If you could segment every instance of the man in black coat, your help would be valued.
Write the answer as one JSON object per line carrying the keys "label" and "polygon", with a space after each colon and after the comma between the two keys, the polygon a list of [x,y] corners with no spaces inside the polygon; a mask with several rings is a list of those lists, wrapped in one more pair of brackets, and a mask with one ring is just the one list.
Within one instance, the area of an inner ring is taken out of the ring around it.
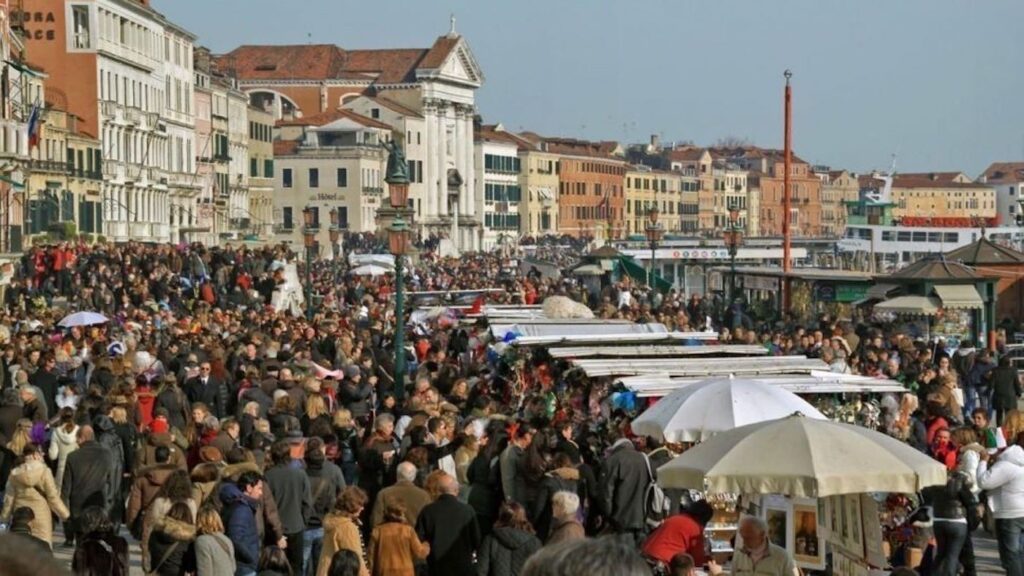
{"label": "man in black coat", "polygon": [[58,384],[58,376],[56,372],[56,361],[54,355],[47,355],[42,361],[42,366],[30,376],[29,383],[39,389],[42,395],[39,400],[45,403],[47,408],[47,414],[56,415],[59,409],[56,403],[56,399]]}
{"label": "man in black coat", "polygon": [[70,511],[70,532],[68,536],[69,543],[74,541],[79,529],[78,520],[82,513],[91,506],[97,506],[109,511],[114,495],[109,493],[112,484],[110,476],[114,471],[114,458],[110,451],[104,446],[95,441],[94,432],[90,425],[80,426],[77,436],[79,448],[68,455],[61,487],[61,498]]}
{"label": "man in black coat", "polygon": [[605,509],[608,513],[608,520],[614,533],[620,536],[624,542],[639,545],[644,536],[646,517],[645,499],[648,487],[652,480],[645,455],[637,451],[629,438],[620,437],[610,448],[602,467],[601,486]]}
{"label": "man in black coat", "polygon": [[194,404],[200,402],[208,406],[211,413],[219,419],[227,415],[227,388],[224,383],[211,376],[211,366],[209,362],[203,362],[200,366],[200,373],[197,377],[189,379],[185,384],[184,390],[190,403]]}
{"label": "man in black coat", "polygon": [[[1005,355],[999,359],[998,367],[992,371],[991,379],[993,390],[993,400],[992,405],[997,417],[996,422],[1002,425],[1004,416],[1009,410],[1016,409],[1018,400],[1022,393],[1021,381],[1017,370],[1010,363],[1009,356]],[[1011,443],[1016,440],[1007,438],[1007,443]]]}
{"label": "man in black coat", "polygon": [[473,508],[458,500],[459,486],[455,478],[446,474],[440,480],[441,495],[432,503],[423,508],[416,522],[416,531],[421,540],[430,544],[430,552],[427,559],[428,571],[429,576],[446,576],[452,574],[475,574],[474,555],[481,545],[481,535]]}
{"label": "man in black coat", "polygon": [[303,574],[304,535],[307,523],[312,514],[312,499],[311,484],[309,478],[301,468],[291,466],[291,450],[287,441],[280,440],[271,447],[273,466],[265,472],[266,481],[272,492],[287,543],[286,554],[294,574]]}

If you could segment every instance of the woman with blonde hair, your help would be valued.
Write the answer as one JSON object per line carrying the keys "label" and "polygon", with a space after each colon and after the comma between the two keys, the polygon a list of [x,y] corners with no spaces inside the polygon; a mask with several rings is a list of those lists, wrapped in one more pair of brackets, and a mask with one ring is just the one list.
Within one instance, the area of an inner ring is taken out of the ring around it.
{"label": "woman with blonde hair", "polygon": [[1000,428],[1004,436],[1008,443],[1017,438],[1020,433],[1024,431],[1024,413],[1016,409],[1012,409],[1007,412]]}
{"label": "woman with blonde hair", "polygon": [[59,425],[52,429],[51,440],[48,454],[49,460],[57,462],[56,473],[56,485],[60,493],[67,457],[70,453],[78,449],[78,443],[77,436],[79,428],[74,421],[75,411],[69,408],[62,408],[59,413]]}
{"label": "woman with blonde hair", "polygon": [[337,440],[338,451],[337,462],[343,473],[347,485],[355,485],[358,467],[357,462],[357,456],[360,435],[350,411],[345,408],[338,408],[333,415],[332,426],[333,432]]}
{"label": "woman with blonde hair", "polygon": [[224,527],[220,515],[213,506],[204,506],[199,511],[196,518],[196,525],[198,536],[195,541],[196,576],[218,576],[235,574],[236,564],[234,557],[234,546],[232,542],[224,533]]}
{"label": "woman with blonde hair", "polygon": [[368,562],[373,576],[415,576],[415,562],[426,558],[430,551],[429,543],[421,542],[412,526],[408,522],[404,505],[397,499],[387,499],[384,505],[384,522],[373,529],[368,552]]}
{"label": "woman with blonde hair", "polygon": [[0,516],[5,522],[9,521],[14,511],[21,507],[29,507],[36,517],[29,523],[32,535],[52,545],[52,516],[56,515],[62,520],[67,520],[70,514],[62,500],[50,469],[43,461],[43,453],[33,444],[26,444],[21,454],[24,462],[12,471],[9,478]]}
{"label": "woman with blonde hair", "polygon": [[307,397],[305,405],[305,412],[300,419],[303,435],[307,437],[329,433],[331,429],[332,419],[323,397],[319,395],[311,395]]}
{"label": "woman with blonde hair", "polygon": [[33,424],[31,420],[25,418],[18,420],[15,431],[7,445],[7,449],[16,456],[20,456],[26,446],[31,443],[31,439],[30,435]]}

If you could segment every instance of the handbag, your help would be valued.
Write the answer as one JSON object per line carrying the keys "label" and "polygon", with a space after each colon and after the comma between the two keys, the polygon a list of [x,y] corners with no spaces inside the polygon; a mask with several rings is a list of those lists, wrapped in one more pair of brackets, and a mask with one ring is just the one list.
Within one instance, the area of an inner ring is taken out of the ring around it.
{"label": "handbag", "polygon": [[159,570],[162,566],[169,558],[170,556],[180,544],[180,542],[174,542],[165,552],[156,565],[151,570],[146,572],[146,576],[156,576],[159,574]]}
{"label": "handbag", "polygon": [[645,493],[645,511],[646,523],[653,528],[659,526],[664,520],[671,513],[670,509],[671,505],[669,499],[662,489],[657,483],[648,456],[643,454],[649,476],[650,482]]}

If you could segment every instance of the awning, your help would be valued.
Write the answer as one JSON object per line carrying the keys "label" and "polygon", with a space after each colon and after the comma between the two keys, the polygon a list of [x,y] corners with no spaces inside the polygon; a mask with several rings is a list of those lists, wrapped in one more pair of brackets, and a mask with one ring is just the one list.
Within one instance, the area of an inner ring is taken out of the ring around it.
{"label": "awning", "polygon": [[937,298],[912,295],[910,296],[901,296],[884,301],[879,303],[874,306],[874,311],[885,312],[890,312],[900,314],[935,315],[943,303]]}
{"label": "awning", "polygon": [[899,286],[892,284],[877,284],[868,288],[864,299],[886,300],[891,292],[898,288]]}
{"label": "awning", "polygon": [[984,302],[974,285],[936,285],[934,288],[936,295],[941,300],[943,307],[954,309],[978,309],[983,308]]}

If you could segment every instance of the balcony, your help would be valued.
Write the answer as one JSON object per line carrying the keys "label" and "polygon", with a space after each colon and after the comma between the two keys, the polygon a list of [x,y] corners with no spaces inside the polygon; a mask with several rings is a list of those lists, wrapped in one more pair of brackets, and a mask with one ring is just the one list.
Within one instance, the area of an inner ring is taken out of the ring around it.
{"label": "balcony", "polygon": [[34,172],[57,173],[66,173],[68,170],[68,163],[46,160],[33,160],[31,164],[31,170]]}
{"label": "balcony", "polygon": [[119,106],[116,102],[110,101],[101,101],[101,112],[103,116],[112,121],[116,121]]}
{"label": "balcony", "polygon": [[103,224],[108,238],[119,241],[123,241],[127,239],[128,235],[128,222],[119,221],[105,220]]}
{"label": "balcony", "polygon": [[229,226],[231,230],[240,231],[246,231],[252,228],[251,224],[251,220],[248,218],[229,218]]}
{"label": "balcony", "polygon": [[149,239],[152,233],[152,224],[147,222],[129,222],[129,231],[132,239]]}
{"label": "balcony", "polygon": [[126,114],[125,114],[127,122],[134,125],[140,125],[142,118],[142,113],[141,109],[134,107],[127,107],[125,110]]}
{"label": "balcony", "polygon": [[383,194],[383,187],[375,187],[363,186],[362,189],[363,194],[374,196],[379,196]]}
{"label": "balcony", "polygon": [[157,240],[164,241],[170,241],[170,226],[165,223],[158,223],[152,225],[152,231],[153,235]]}

